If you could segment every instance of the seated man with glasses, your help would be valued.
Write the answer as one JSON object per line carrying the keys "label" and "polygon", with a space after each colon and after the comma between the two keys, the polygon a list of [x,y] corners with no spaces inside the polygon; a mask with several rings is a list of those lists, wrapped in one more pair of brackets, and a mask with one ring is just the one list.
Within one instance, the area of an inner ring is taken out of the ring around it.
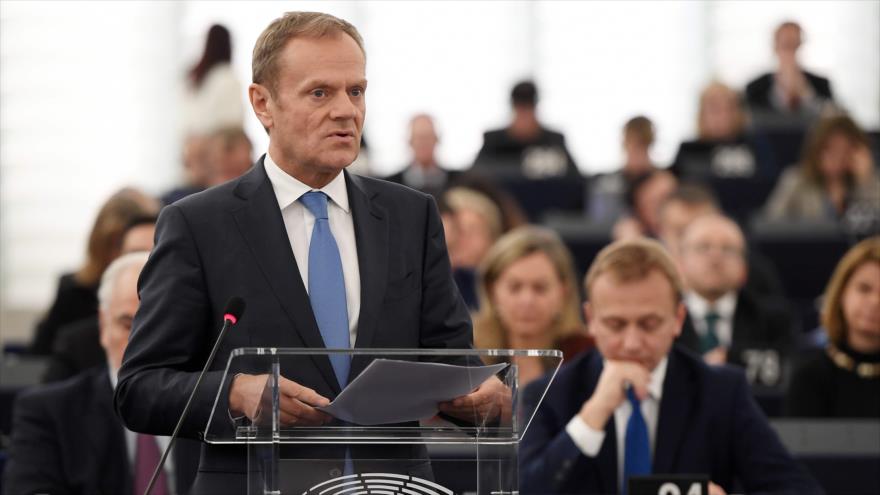
{"label": "seated man with glasses", "polygon": [[746,248],[744,236],[740,228],[733,220],[718,214],[710,214],[698,218],[688,226],[682,237],[678,254],[678,262],[686,288],[684,300],[688,313],[680,339],[681,343],[702,355],[708,364],[728,363],[744,367],[750,383],[773,387],[780,384],[783,359],[794,350],[791,318],[782,305],[765,297],[759,298],[744,289],[747,271]]}

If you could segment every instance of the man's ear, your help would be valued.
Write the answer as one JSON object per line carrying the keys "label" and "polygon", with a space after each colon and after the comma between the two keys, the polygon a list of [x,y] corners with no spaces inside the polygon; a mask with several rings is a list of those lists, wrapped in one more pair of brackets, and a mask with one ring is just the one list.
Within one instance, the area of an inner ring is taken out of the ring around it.
{"label": "man's ear", "polygon": [[251,104],[256,116],[267,131],[273,126],[272,107],[272,95],[268,88],[260,84],[253,83],[248,86],[248,93]]}
{"label": "man's ear", "polygon": [[583,307],[584,315],[587,326],[588,333],[591,335],[593,334],[592,328],[590,322],[592,315],[592,310],[591,306],[589,302],[584,302]]}
{"label": "man's ear", "polygon": [[687,316],[687,310],[684,302],[678,302],[676,310],[676,327],[675,336],[678,337],[681,333],[684,322]]}

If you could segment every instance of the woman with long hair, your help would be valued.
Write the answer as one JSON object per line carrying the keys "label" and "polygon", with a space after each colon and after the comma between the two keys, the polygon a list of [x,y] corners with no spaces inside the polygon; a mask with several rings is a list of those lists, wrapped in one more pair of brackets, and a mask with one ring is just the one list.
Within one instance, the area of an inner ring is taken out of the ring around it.
{"label": "woman with long hair", "polygon": [[[581,318],[580,298],[575,278],[571,254],[554,232],[541,228],[528,226],[515,229],[501,237],[490,250],[480,268],[479,276],[480,310],[474,320],[474,339],[476,348],[550,349],[557,348],[562,350],[566,359],[591,345]],[[539,377],[547,371],[542,360],[529,359],[518,362],[519,384],[523,385]]]}

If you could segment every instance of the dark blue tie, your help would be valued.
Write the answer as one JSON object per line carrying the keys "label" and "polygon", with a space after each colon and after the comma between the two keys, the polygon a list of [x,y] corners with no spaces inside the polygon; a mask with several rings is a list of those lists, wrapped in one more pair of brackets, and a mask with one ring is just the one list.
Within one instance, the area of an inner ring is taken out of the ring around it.
{"label": "dark blue tie", "polygon": [[[343,271],[340,254],[328,220],[328,197],[322,192],[313,191],[303,195],[300,200],[315,217],[315,222],[312,232],[309,250],[308,269],[308,282],[310,303],[326,348],[350,348],[349,327]],[[329,358],[340,387],[345,387],[350,367],[350,357],[345,354],[331,354]]]}
{"label": "dark blue tie", "polygon": [[630,476],[640,476],[650,474],[652,470],[649,434],[647,425],[640,408],[640,403],[631,386],[627,391],[627,397],[632,407],[632,412],[627,423],[625,441],[623,486],[620,493],[627,494],[627,484]]}
{"label": "dark blue tie", "polygon": [[706,333],[701,337],[700,342],[701,353],[704,354],[714,349],[720,345],[720,343],[717,332],[717,325],[720,319],[720,315],[713,310],[709,310],[705,316],[706,328]]}

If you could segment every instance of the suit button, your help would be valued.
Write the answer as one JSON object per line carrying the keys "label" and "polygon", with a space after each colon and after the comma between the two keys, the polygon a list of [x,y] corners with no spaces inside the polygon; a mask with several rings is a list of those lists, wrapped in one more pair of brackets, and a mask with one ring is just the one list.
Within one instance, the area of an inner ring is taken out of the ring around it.
{"label": "suit button", "polygon": [[341,470],[337,468],[334,468],[329,470],[329,475],[333,478],[335,478],[341,476],[342,474]]}

